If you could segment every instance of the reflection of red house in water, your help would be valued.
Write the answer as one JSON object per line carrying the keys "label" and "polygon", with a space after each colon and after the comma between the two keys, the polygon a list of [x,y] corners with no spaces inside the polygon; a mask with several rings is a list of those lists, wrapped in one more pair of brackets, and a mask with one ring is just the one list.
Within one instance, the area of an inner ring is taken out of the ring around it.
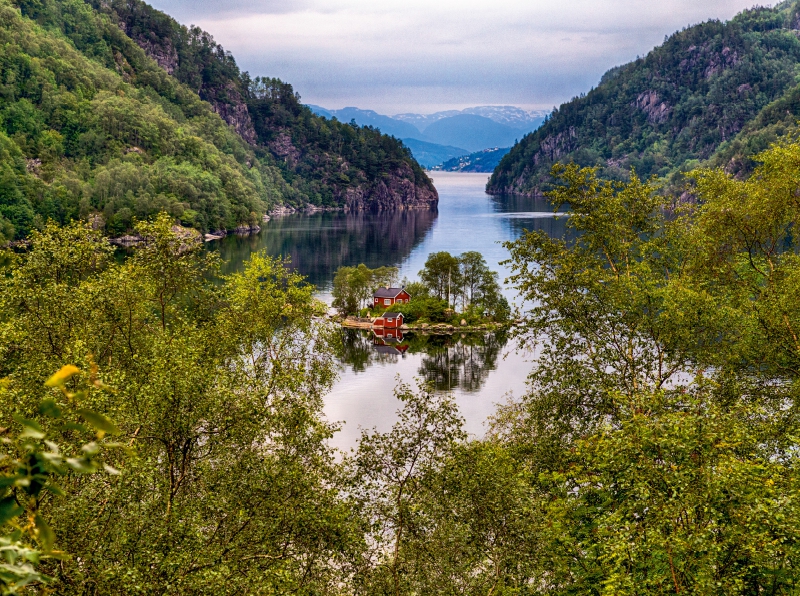
{"label": "reflection of red house in water", "polygon": [[373,320],[373,327],[382,327],[386,329],[398,329],[403,325],[404,317],[402,313],[392,312],[387,312]]}
{"label": "reflection of red house in water", "polygon": [[404,355],[410,346],[401,343],[405,337],[400,329],[375,327],[373,330],[374,335],[373,344],[376,351],[383,354]]}
{"label": "reflection of red house in water", "polygon": [[408,303],[410,299],[410,295],[406,292],[404,288],[379,288],[373,295],[373,303],[374,307],[385,307],[390,306],[396,303]]}
{"label": "reflection of red house in water", "polygon": [[376,339],[387,340],[396,342],[400,342],[404,339],[404,335],[401,329],[393,328],[377,327],[372,329]]}

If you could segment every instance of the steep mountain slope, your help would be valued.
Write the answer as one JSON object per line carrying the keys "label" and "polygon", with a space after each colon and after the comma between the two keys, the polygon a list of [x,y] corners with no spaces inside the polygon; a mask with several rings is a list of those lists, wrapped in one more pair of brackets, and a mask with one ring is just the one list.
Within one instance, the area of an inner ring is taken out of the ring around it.
{"label": "steep mountain slope", "polygon": [[755,118],[746,124],[733,140],[723,142],[707,163],[712,167],[722,167],[739,177],[750,175],[757,163],[752,159],[755,155],[765,150],[782,136],[798,136],[798,120],[800,116],[800,85],[792,87],[783,95],[763,108]]}
{"label": "steep mountain slope", "polygon": [[110,70],[78,51],[70,41],[35,24],[7,0],[0,1],[0,223],[4,238],[22,237],[47,218],[62,221],[100,213],[110,233],[124,232],[134,218],[165,210],[188,225],[209,229],[255,223],[270,204],[281,201],[287,189],[277,169],[255,159],[254,151],[195,94],[164,72],[116,27],[100,21],[88,6],[74,2],[75,16],[67,21],[77,36],[96,41],[105,33],[114,45],[96,43],[97,53],[104,48],[110,61],[119,60],[121,73]]}
{"label": "steep mountain slope", "polygon": [[272,205],[312,203],[358,209],[436,205],[433,186],[402,144],[371,129],[326,122],[303,107],[289,85],[270,79],[252,81],[236,67],[235,61],[199,29],[185,29],[167,16],[136,0],[121,3],[126,19],[110,3],[96,4],[105,14],[80,0],[0,0],[0,234],[5,239],[23,236],[47,219],[59,221],[89,217],[112,233],[125,233],[134,219],[165,210],[183,223],[203,230],[255,225]]}
{"label": "steep mountain slope", "polygon": [[121,27],[146,53],[212,104],[214,110],[244,138],[264,149],[258,154],[279,167],[285,180],[295,192],[294,202],[350,208],[435,207],[438,197],[432,183],[401,144],[368,127],[356,127],[319,118],[299,102],[290,85],[276,79],[251,79],[248,73],[240,72],[232,56],[216,43],[210,35],[196,27],[187,28],[139,0],[85,0]]}
{"label": "steep mountain slope", "polygon": [[[765,109],[795,86],[800,70],[799,12],[797,2],[784,2],[773,8],[757,8],[743,12],[727,23],[710,21],[676,33],[642,59],[608,71],[596,89],[563,105],[552,114],[541,128],[522,139],[501,162],[488,183],[490,193],[513,192],[537,195],[550,185],[549,169],[557,161],[573,161],[582,165],[598,166],[605,177],[625,178],[633,167],[640,176],[671,177],[703,161],[718,159],[715,152],[727,150],[730,162],[737,150],[729,145]],[[775,107],[777,115],[784,108]]]}
{"label": "steep mountain slope", "polygon": [[430,168],[438,165],[448,160],[468,154],[468,150],[462,148],[427,142],[413,138],[403,138],[403,142],[412,152],[415,158],[423,167]]}

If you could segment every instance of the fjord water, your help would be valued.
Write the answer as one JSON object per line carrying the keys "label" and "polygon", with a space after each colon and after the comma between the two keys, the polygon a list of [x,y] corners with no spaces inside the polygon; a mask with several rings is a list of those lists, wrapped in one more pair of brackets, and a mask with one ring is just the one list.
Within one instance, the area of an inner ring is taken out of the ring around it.
{"label": "fjord water", "polygon": [[269,255],[288,257],[295,268],[317,287],[321,298],[328,299],[334,274],[338,267],[364,264],[371,268],[387,265],[400,267],[400,278],[405,276],[413,280],[431,252],[446,250],[455,255],[468,250],[476,250],[482,253],[491,267],[500,272],[501,282],[507,270],[498,264],[509,255],[500,243],[518,238],[523,229],[543,230],[552,235],[561,236],[565,233],[565,218],[554,218],[552,206],[545,199],[514,196],[493,197],[484,193],[488,174],[433,172],[432,177],[440,198],[438,211],[403,211],[372,213],[321,212],[309,215],[297,214],[274,218],[265,224],[260,233],[244,237],[229,236],[221,241],[210,243],[210,247],[219,251],[227,273],[239,270],[246,259],[255,251],[266,249]]}
{"label": "fjord water", "polygon": [[[398,266],[402,277],[415,278],[430,253],[444,250],[456,255],[469,250],[481,251],[490,267],[499,272],[501,282],[509,270],[499,263],[509,257],[501,242],[518,238],[526,230],[543,230],[556,237],[565,235],[565,218],[554,218],[552,206],[544,199],[513,196],[493,197],[484,193],[487,175],[434,172],[432,176],[440,198],[438,212],[423,211],[347,214],[340,212],[290,215],[269,220],[259,234],[246,237],[229,237],[215,244],[230,271],[239,269],[252,252],[265,248],[270,255],[289,257],[293,266],[317,286],[320,298],[330,303],[331,282],[337,267],[364,264],[371,268],[386,265]],[[465,419],[467,432],[481,436],[485,431],[484,421],[495,411],[495,405],[523,392],[530,364],[503,333],[430,337],[406,335],[401,342],[379,340],[370,333],[343,330],[342,374],[325,401],[325,411],[330,421],[341,421],[342,429],[331,442],[344,450],[354,446],[362,428],[389,429],[400,404],[392,395],[398,379],[413,384],[416,378],[432,381],[438,391],[451,391]],[[512,303],[515,296],[511,287],[503,290]]]}

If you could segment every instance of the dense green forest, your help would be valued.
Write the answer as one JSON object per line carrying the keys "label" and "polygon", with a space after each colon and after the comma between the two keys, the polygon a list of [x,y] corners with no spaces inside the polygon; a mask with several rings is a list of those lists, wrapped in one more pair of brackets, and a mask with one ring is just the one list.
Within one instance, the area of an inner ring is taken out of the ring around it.
{"label": "dense green forest", "polygon": [[582,166],[597,166],[603,178],[625,180],[633,169],[642,177],[658,176],[679,191],[684,183],[682,174],[701,164],[726,167],[730,172],[749,173],[755,165],[752,157],[765,149],[780,136],[795,130],[799,111],[797,78],[800,73],[800,8],[795,0],[769,7],[759,7],[744,11],[728,22],[711,21],[676,32],[646,56],[608,71],[595,89],[556,108],[541,128],[523,138],[501,161],[487,186],[491,193],[514,192],[536,195],[553,186],[549,168],[558,161],[571,161]]}
{"label": "dense green forest", "polygon": [[[485,438],[468,437],[452,397],[429,386],[395,388],[401,407],[391,431],[364,430],[353,453],[335,452],[327,442],[337,428],[322,415],[322,400],[336,376],[338,355],[360,347],[335,329],[309,284],[279,261],[256,253],[241,272],[221,277],[219,257],[174,230],[168,213],[136,226],[143,241],[123,263],[114,258],[109,242],[90,223],[48,224],[32,233],[30,250],[3,255],[0,299],[0,588],[7,594],[37,593],[46,585],[59,594],[550,595],[587,594],[796,594],[800,583],[800,477],[798,439],[800,435],[800,243],[794,230],[800,221],[800,144],[783,141],[762,154],[754,174],[738,179],[718,168],[690,172],[699,200],[678,209],[651,183],[602,181],[594,170],[572,165],[557,167],[552,202],[571,206],[569,241],[533,231],[508,244],[512,279],[526,305],[511,339],[534,353],[527,393],[500,404]],[[499,347],[483,338],[474,345],[490,361]]]}
{"label": "dense green forest", "polygon": [[362,209],[436,204],[436,193],[428,179],[401,143],[376,131],[316,117],[302,105],[290,85],[274,79],[251,79],[205,31],[186,28],[141,2],[98,3],[96,9],[81,0],[1,0],[0,7],[0,233],[3,239],[21,238],[51,219],[59,223],[94,216],[95,223],[112,235],[131,230],[135,218],[147,218],[165,210],[182,224],[205,230],[257,225],[268,209],[277,204],[341,206]]}

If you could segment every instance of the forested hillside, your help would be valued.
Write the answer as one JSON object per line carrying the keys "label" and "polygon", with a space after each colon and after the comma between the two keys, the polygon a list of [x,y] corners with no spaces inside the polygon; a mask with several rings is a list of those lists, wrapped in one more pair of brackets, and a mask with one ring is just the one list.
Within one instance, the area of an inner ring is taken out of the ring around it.
{"label": "forested hillside", "polygon": [[3,239],[22,238],[50,218],[61,223],[90,216],[111,235],[129,231],[134,220],[165,211],[182,223],[205,231],[254,224],[275,204],[342,206],[352,209],[385,208],[435,205],[437,193],[402,144],[371,129],[324,121],[302,105],[290,85],[274,79],[250,79],[206,32],[185,28],[141,2],[96,5],[103,13],[81,0],[0,0],[0,230]]}
{"label": "forested hillside", "polygon": [[500,163],[488,185],[490,193],[511,192],[538,194],[550,187],[550,168],[558,161],[572,161],[583,166],[598,166],[603,177],[624,180],[633,168],[642,177],[656,176],[680,182],[678,174],[705,162],[728,167],[730,171],[747,172],[754,167],[750,158],[792,127],[799,113],[797,79],[800,72],[800,13],[795,0],[770,8],[761,7],[742,12],[729,22],[710,21],[676,33],[645,57],[606,72],[597,88],[557,108],[541,128],[522,139]]}

